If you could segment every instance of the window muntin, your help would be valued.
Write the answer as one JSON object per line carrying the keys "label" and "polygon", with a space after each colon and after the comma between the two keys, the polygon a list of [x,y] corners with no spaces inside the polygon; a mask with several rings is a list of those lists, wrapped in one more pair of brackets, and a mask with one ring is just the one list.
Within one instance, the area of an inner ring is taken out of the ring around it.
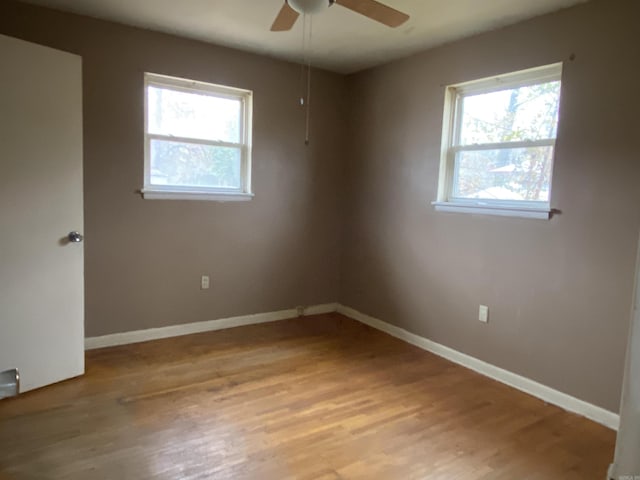
{"label": "window muntin", "polygon": [[[215,199],[227,195],[250,195],[251,115],[252,95],[250,91],[147,73],[145,77],[145,183],[143,193],[150,198],[205,198],[209,194]],[[156,196],[157,192],[176,196]]]}
{"label": "window muntin", "polygon": [[470,206],[549,209],[554,152],[557,131],[561,81],[561,64],[539,68],[448,87],[445,108],[445,128],[443,134],[443,157],[439,190],[438,204],[462,204]]}

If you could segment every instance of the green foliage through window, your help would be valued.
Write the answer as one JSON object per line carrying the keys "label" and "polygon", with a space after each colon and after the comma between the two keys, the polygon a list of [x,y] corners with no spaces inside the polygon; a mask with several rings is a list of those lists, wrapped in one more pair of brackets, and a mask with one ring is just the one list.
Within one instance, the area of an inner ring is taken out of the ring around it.
{"label": "green foliage through window", "polygon": [[147,161],[145,171],[145,188],[169,189],[178,188],[201,191],[244,192],[248,190],[246,175],[248,164],[250,116],[246,103],[251,101],[251,93],[235,89],[185,80],[146,74],[146,139]]}
{"label": "green foliage through window", "polygon": [[452,108],[455,124],[448,153],[451,172],[450,198],[472,201],[481,200],[512,202],[550,202],[551,181],[558,121],[561,86],[559,66],[551,66],[557,69],[557,78],[549,78],[548,72],[544,74],[545,81],[536,80],[534,72],[530,81],[523,81],[521,71],[517,80],[510,83],[508,75],[499,80],[507,85],[501,89],[487,80],[479,81],[480,86],[476,87],[472,81],[461,88],[451,87],[455,93]]}

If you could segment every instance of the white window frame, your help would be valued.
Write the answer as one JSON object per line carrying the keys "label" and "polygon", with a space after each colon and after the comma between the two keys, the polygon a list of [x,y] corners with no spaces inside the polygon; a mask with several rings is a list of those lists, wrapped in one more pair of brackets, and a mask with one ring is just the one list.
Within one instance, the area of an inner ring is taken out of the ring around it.
{"label": "white window frame", "polygon": [[[448,86],[445,92],[445,99],[440,169],[437,200],[432,203],[437,211],[469,213],[544,219],[549,219],[552,211],[549,202],[509,200],[477,199],[467,199],[453,197],[455,163],[456,153],[463,151],[473,151],[506,148],[515,148],[545,146],[554,147],[554,158],[556,138],[543,139],[532,141],[504,142],[460,146],[460,133],[462,121],[462,104],[466,96],[488,93],[509,89],[561,80],[562,74],[562,62],[550,65]],[[550,181],[550,196],[552,191],[553,163]]]}
{"label": "white window frame", "polygon": [[[237,88],[145,72],[144,79],[144,184],[142,191],[143,198],[150,199],[200,200],[217,201],[247,201],[254,197],[251,191],[252,115],[252,91]],[[148,124],[148,86],[153,86],[178,91],[212,96],[218,98],[229,98],[241,101],[240,143],[216,141],[206,139],[190,138],[149,133]],[[193,187],[170,185],[151,185],[151,179],[150,156],[152,139],[156,139],[204,145],[241,148],[241,187],[236,189],[224,188]]]}

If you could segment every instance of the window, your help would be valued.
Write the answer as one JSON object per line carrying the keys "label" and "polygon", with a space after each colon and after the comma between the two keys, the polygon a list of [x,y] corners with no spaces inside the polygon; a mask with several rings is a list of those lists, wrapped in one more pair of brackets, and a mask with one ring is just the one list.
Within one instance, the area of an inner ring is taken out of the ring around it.
{"label": "window", "polygon": [[517,216],[537,218],[549,218],[554,152],[557,130],[561,83],[562,64],[556,64],[543,67],[447,87],[446,93],[441,166],[438,199],[434,204],[437,210]]}
{"label": "window", "polygon": [[228,201],[250,199],[251,127],[252,95],[250,91],[176,78],[145,73],[145,172],[143,194],[144,198],[214,200]]}

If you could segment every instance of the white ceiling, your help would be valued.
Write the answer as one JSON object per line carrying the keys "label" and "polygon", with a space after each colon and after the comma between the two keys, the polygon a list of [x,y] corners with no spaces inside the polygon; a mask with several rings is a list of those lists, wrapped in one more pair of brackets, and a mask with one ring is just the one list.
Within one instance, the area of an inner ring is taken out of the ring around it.
{"label": "white ceiling", "polygon": [[[421,50],[583,2],[588,0],[381,0],[386,4],[409,14],[411,20],[394,30],[336,5],[313,17],[312,64],[316,66],[343,73],[350,73],[408,55]],[[301,60],[302,40],[302,20],[289,32],[271,32],[269,27],[285,0],[25,0],[31,3],[206,41],[294,61]]]}

